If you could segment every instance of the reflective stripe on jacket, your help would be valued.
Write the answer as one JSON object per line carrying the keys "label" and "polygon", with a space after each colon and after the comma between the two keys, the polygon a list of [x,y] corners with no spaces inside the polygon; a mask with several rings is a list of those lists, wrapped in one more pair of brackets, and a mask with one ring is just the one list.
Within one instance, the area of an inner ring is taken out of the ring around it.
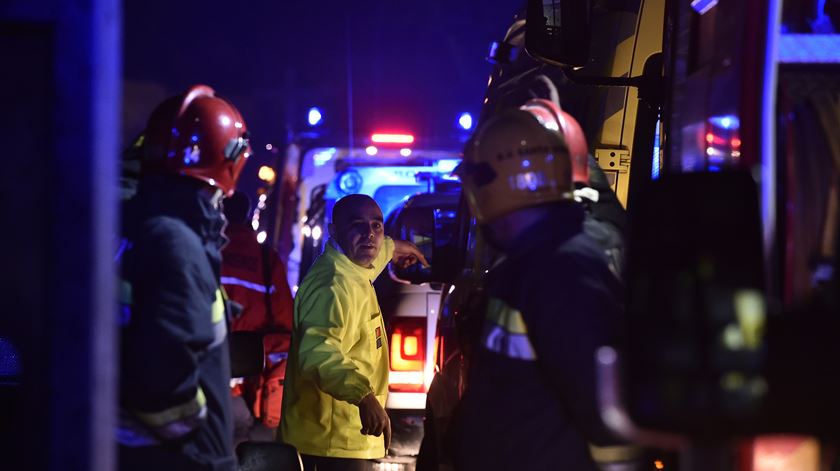
{"label": "reflective stripe on jacket", "polygon": [[384,408],[388,385],[388,349],[383,320],[372,282],[382,272],[394,254],[394,242],[387,237],[371,268],[360,267],[335,248],[329,244],[307,274],[296,296],[291,350],[285,385],[281,431],[283,441],[296,447],[300,453],[319,456],[366,459],[382,457],[385,453],[383,436],[361,435],[361,422],[357,405],[367,394],[374,393]]}
{"label": "reflective stripe on jacket", "polygon": [[265,367],[262,375],[246,379],[241,389],[246,400],[252,406],[252,413],[271,429],[279,425],[287,356],[290,344],[293,304],[291,292],[286,279],[286,270],[276,251],[260,244],[253,229],[248,224],[234,224],[227,225],[226,232],[229,242],[222,251],[223,260],[221,281],[230,299],[242,305],[242,313],[231,321],[232,331],[254,331],[262,333],[265,353]]}

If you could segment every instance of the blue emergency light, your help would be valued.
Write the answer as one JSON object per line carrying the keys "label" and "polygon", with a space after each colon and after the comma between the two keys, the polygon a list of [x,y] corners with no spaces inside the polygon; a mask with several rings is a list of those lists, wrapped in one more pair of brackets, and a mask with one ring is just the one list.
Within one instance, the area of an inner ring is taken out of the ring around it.
{"label": "blue emergency light", "polygon": [[467,112],[463,112],[465,113],[461,113],[458,119],[458,125],[463,129],[469,131],[473,126],[473,118],[471,114]]}
{"label": "blue emergency light", "polygon": [[319,108],[315,107],[311,107],[308,111],[307,119],[310,126],[316,126],[321,123],[322,119],[322,114]]}

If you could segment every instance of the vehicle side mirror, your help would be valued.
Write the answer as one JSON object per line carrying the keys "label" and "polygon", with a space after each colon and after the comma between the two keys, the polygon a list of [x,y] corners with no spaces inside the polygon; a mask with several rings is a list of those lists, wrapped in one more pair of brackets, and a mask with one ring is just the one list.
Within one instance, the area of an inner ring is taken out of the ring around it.
{"label": "vehicle side mirror", "polygon": [[527,52],[537,59],[547,63],[558,65],[583,66],[589,61],[589,57],[591,30],[591,0],[529,0],[527,7],[525,45]]}
{"label": "vehicle side mirror", "polygon": [[633,421],[644,428],[676,432],[693,437],[732,437],[771,433],[787,433],[838,437],[840,417],[840,361],[840,342],[836,341],[840,325],[839,283],[836,278],[825,287],[816,286],[811,296],[782,307],[766,302],[762,227],[757,186],[747,171],[669,175],[645,187],[631,213],[631,228],[627,254],[627,320],[624,369],[624,402]]}
{"label": "vehicle side mirror", "polygon": [[768,308],[765,299],[765,274],[762,231],[757,186],[749,172],[671,174],[651,183],[641,194],[631,213],[631,227],[627,253],[627,295],[625,375],[625,403],[633,421],[645,428],[683,433],[692,436],[715,434],[720,437],[750,432],[764,413],[768,391],[766,370]]}
{"label": "vehicle side mirror", "polygon": [[440,206],[411,206],[402,208],[389,229],[389,235],[394,238],[413,242],[422,252],[431,266],[427,268],[418,263],[404,269],[391,265],[392,276],[412,284],[431,283],[452,283],[459,270],[459,262],[461,258],[457,247],[456,226],[456,208],[442,205]]}

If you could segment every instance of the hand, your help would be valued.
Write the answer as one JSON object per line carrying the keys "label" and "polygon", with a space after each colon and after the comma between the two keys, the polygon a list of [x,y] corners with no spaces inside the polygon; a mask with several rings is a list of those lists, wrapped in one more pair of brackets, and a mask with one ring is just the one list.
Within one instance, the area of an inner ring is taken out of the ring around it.
{"label": "hand", "polygon": [[374,395],[370,393],[362,399],[358,406],[362,425],[361,434],[378,436],[384,433],[385,446],[386,452],[390,445],[391,435],[391,427],[390,420],[386,412]]}
{"label": "hand", "polygon": [[394,240],[395,248],[392,259],[392,263],[402,269],[404,269],[418,262],[419,261],[424,267],[428,268],[429,264],[422,253],[415,244],[407,241],[398,240]]}

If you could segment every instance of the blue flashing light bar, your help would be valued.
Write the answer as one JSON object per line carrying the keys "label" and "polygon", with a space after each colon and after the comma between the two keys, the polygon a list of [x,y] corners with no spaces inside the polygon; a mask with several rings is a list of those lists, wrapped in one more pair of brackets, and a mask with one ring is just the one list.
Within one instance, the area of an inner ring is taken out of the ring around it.
{"label": "blue flashing light bar", "polygon": [[840,63],[840,34],[783,34],[780,38],[778,53],[778,62],[786,64],[808,64],[812,63],[833,64]]}

